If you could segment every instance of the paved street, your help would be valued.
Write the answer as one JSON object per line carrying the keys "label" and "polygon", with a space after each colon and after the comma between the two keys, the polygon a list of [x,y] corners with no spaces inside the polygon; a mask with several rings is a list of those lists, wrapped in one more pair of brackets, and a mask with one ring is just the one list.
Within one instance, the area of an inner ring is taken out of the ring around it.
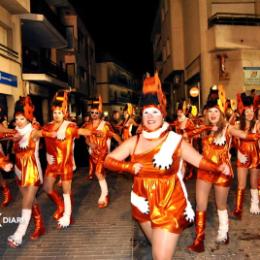
{"label": "paved street", "polygon": [[[33,222],[30,226],[22,247],[17,249],[12,249],[7,247],[6,240],[7,236],[13,233],[17,224],[3,224],[3,216],[15,217],[20,215],[20,208],[21,200],[14,183],[11,184],[15,201],[8,208],[0,210],[2,214],[0,219],[3,226],[0,230],[0,255],[1,259],[116,259],[135,259],[140,260],[151,259],[150,247],[137,225],[132,221],[131,216],[129,197],[131,186],[131,178],[124,175],[109,174],[108,180],[111,197],[111,203],[109,207],[105,209],[98,209],[96,204],[99,194],[99,189],[97,181],[87,181],[85,177],[87,171],[85,167],[75,174],[74,189],[75,204],[73,214],[76,223],[68,229],[60,231],[56,230],[56,224],[51,215],[54,210],[54,205],[43,192],[39,194],[39,201],[44,214],[45,222],[47,230],[47,234],[37,241],[29,241],[29,235],[33,228]],[[216,235],[218,223],[215,207],[213,193],[211,194],[207,219],[206,242],[205,241],[206,252],[201,254],[193,254],[186,251],[187,245],[191,244],[194,233],[194,226],[184,231],[179,242],[176,254],[175,259],[212,259],[216,260],[221,259],[260,259],[260,216],[253,216],[249,214],[249,188],[246,194],[246,200],[243,219],[241,222],[232,220],[230,224],[230,244],[226,246],[216,246],[214,240]],[[191,181],[188,186],[192,203],[194,204],[194,181]],[[231,209],[233,205],[234,188],[230,194],[229,205]]]}

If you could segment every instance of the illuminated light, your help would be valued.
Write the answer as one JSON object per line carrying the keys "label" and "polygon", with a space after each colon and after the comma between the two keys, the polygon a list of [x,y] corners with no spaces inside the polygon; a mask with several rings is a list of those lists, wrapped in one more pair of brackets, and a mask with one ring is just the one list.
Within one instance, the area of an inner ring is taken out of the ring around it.
{"label": "illuminated light", "polygon": [[109,114],[108,111],[104,111],[104,115],[106,118]]}
{"label": "illuminated light", "polygon": [[195,86],[191,88],[189,92],[191,97],[195,97],[199,96],[199,88],[196,86]]}

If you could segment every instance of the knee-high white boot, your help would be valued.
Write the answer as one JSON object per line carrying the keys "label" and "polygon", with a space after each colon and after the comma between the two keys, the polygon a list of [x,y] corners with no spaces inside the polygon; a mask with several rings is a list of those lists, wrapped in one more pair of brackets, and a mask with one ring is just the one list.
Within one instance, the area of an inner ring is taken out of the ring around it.
{"label": "knee-high white boot", "polygon": [[251,194],[251,200],[250,213],[253,214],[260,214],[259,201],[259,197],[258,190],[256,189],[252,189],[250,190]]}
{"label": "knee-high white boot", "polygon": [[224,210],[217,210],[218,213],[219,223],[218,236],[217,234],[216,242],[219,243],[228,244],[229,242],[228,229],[229,231],[229,224],[228,213],[226,209]]}
{"label": "knee-high white boot", "polygon": [[70,194],[65,194],[64,192],[63,196],[64,202],[64,211],[63,215],[58,221],[58,226],[61,228],[68,227],[70,224],[72,209],[71,203],[71,199]]}
{"label": "knee-high white boot", "polygon": [[24,236],[28,227],[31,217],[32,210],[30,209],[22,209],[21,221],[18,226],[14,234],[8,237],[8,242],[9,246],[13,247],[17,247],[21,245],[22,243],[23,236]]}

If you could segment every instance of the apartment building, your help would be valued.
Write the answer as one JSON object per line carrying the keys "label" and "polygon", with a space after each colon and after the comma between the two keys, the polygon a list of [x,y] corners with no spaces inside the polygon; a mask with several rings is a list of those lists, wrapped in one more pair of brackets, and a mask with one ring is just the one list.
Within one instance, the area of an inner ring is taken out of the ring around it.
{"label": "apartment building", "polygon": [[[244,91],[248,92],[253,88],[260,90],[260,65],[259,61],[260,49],[260,20],[259,16],[260,8],[260,1],[254,0],[166,0],[161,0],[155,21],[152,36],[154,51],[154,59],[155,65],[159,70],[162,79],[169,92],[169,98],[171,106],[171,113],[175,109],[174,104],[181,98],[192,99],[192,102],[199,104],[205,103],[210,86],[217,84],[222,84],[226,91],[227,97],[234,98],[236,93]],[[190,92],[194,87],[198,89],[199,96],[195,97],[191,97]]]}

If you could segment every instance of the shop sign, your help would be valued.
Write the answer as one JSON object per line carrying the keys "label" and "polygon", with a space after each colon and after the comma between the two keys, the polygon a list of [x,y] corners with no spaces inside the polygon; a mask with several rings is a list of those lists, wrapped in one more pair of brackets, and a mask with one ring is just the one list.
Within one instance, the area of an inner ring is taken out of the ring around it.
{"label": "shop sign", "polygon": [[12,87],[17,87],[17,77],[15,75],[9,74],[5,72],[0,71],[0,83],[7,85],[14,86]]}
{"label": "shop sign", "polygon": [[191,97],[198,97],[199,95],[199,88],[196,86],[195,86],[191,88],[189,92]]}
{"label": "shop sign", "polygon": [[260,67],[243,67],[244,73],[244,85],[252,85],[256,86],[256,85],[260,86]]}

